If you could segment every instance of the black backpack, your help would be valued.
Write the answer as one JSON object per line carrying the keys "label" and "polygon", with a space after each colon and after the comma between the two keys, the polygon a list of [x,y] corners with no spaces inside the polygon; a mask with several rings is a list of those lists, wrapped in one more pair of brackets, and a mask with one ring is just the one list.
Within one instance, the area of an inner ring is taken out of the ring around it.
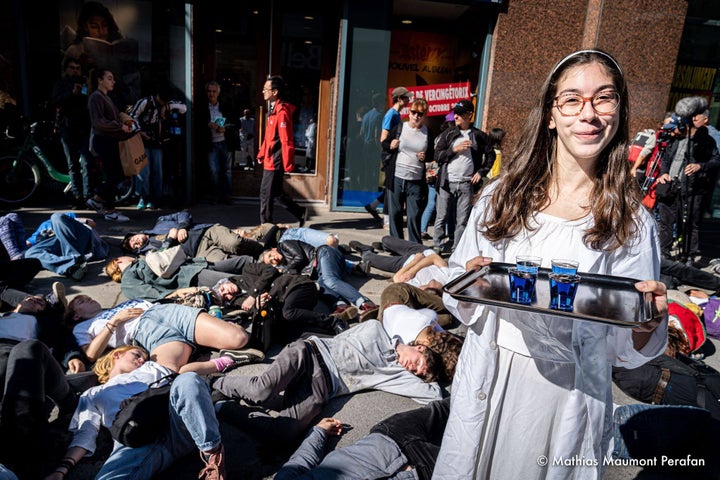
{"label": "black backpack", "polygon": [[[153,442],[159,438],[161,434],[167,431],[169,423],[169,399],[172,382],[178,374],[174,373],[161,378],[149,385],[149,388],[122,401],[119,411],[110,428],[112,438],[127,447],[136,448]],[[157,386],[165,380],[164,384]]]}

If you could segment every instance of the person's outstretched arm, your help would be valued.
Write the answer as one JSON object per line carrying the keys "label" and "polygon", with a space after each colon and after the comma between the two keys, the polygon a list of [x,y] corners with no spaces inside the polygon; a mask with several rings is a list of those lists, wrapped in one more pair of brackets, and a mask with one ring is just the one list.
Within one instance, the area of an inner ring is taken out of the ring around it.
{"label": "person's outstretched arm", "polygon": [[322,462],[325,443],[329,435],[340,435],[342,432],[342,423],[338,420],[334,418],[323,418],[319,423],[310,430],[302,443],[289,459],[278,472],[274,478],[277,480],[289,480],[299,477],[315,467]]}

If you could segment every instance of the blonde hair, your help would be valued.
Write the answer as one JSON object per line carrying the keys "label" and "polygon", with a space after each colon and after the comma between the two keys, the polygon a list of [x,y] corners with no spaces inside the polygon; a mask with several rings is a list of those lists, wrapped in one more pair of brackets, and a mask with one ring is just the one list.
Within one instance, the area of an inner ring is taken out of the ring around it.
{"label": "blonde hair", "polygon": [[111,372],[114,366],[115,359],[113,358],[115,353],[123,354],[124,353],[131,350],[138,350],[143,353],[144,359],[148,360],[148,352],[141,347],[130,345],[123,345],[112,350],[98,359],[93,368],[94,373],[97,375],[99,383],[104,384],[109,380]]}
{"label": "blonde hair", "polygon": [[122,271],[119,266],[117,257],[107,262],[104,268],[105,273],[116,283],[120,283],[122,278]]}
{"label": "blonde hair", "polygon": [[414,99],[410,107],[410,109],[420,110],[424,113],[426,113],[429,107],[428,101],[423,98],[417,98],[415,99]]}

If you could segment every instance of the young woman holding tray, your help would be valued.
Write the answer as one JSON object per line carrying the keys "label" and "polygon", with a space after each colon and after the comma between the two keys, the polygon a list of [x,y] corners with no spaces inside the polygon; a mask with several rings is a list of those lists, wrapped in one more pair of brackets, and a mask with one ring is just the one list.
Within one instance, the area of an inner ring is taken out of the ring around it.
{"label": "young woman holding tray", "polygon": [[[433,478],[531,479],[536,478],[600,478],[612,428],[611,366],[637,367],[664,352],[667,335],[667,306],[664,284],[650,280],[636,283],[637,290],[654,293],[654,321],[629,329],[529,312],[462,303],[445,294],[444,301],[449,310],[470,327],[458,364],[453,387],[451,412]],[[552,258],[578,259],[581,271],[640,279],[658,279],[660,260],[657,229],[652,217],[640,203],[640,193],[627,168],[626,151],[629,109],[627,88],[621,68],[609,54],[595,50],[583,50],[567,56],[554,67],[527,122],[519,145],[502,174],[480,193],[461,241],[449,261],[451,278],[492,261],[514,263],[517,254],[543,257],[543,266],[549,267]]]}

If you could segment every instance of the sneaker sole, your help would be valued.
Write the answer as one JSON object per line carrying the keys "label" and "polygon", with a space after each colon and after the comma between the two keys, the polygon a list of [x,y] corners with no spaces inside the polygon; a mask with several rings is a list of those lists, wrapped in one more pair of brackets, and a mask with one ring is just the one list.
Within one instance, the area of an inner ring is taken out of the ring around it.
{"label": "sneaker sole", "polygon": [[225,349],[221,349],[219,352],[219,356],[227,356],[231,358],[236,361],[243,361],[247,359],[246,355],[252,356],[257,358],[257,360],[252,360],[248,363],[261,362],[265,360],[265,355],[261,350],[250,348],[246,349],[235,350]]}
{"label": "sneaker sole", "polygon": [[359,309],[355,306],[350,306],[342,312],[338,314],[330,315],[334,317],[342,320],[346,322],[349,322],[358,317]]}
{"label": "sneaker sole", "polygon": [[66,291],[64,285],[60,282],[54,282],[52,285],[52,291],[58,301],[62,304],[64,309],[68,308],[67,307],[68,303],[66,296]]}
{"label": "sneaker sole", "polygon": [[370,310],[368,310],[360,314],[359,318],[358,316],[358,321],[361,323],[367,321],[365,320],[373,319],[377,319],[379,311],[379,306],[378,308],[374,308]]}

